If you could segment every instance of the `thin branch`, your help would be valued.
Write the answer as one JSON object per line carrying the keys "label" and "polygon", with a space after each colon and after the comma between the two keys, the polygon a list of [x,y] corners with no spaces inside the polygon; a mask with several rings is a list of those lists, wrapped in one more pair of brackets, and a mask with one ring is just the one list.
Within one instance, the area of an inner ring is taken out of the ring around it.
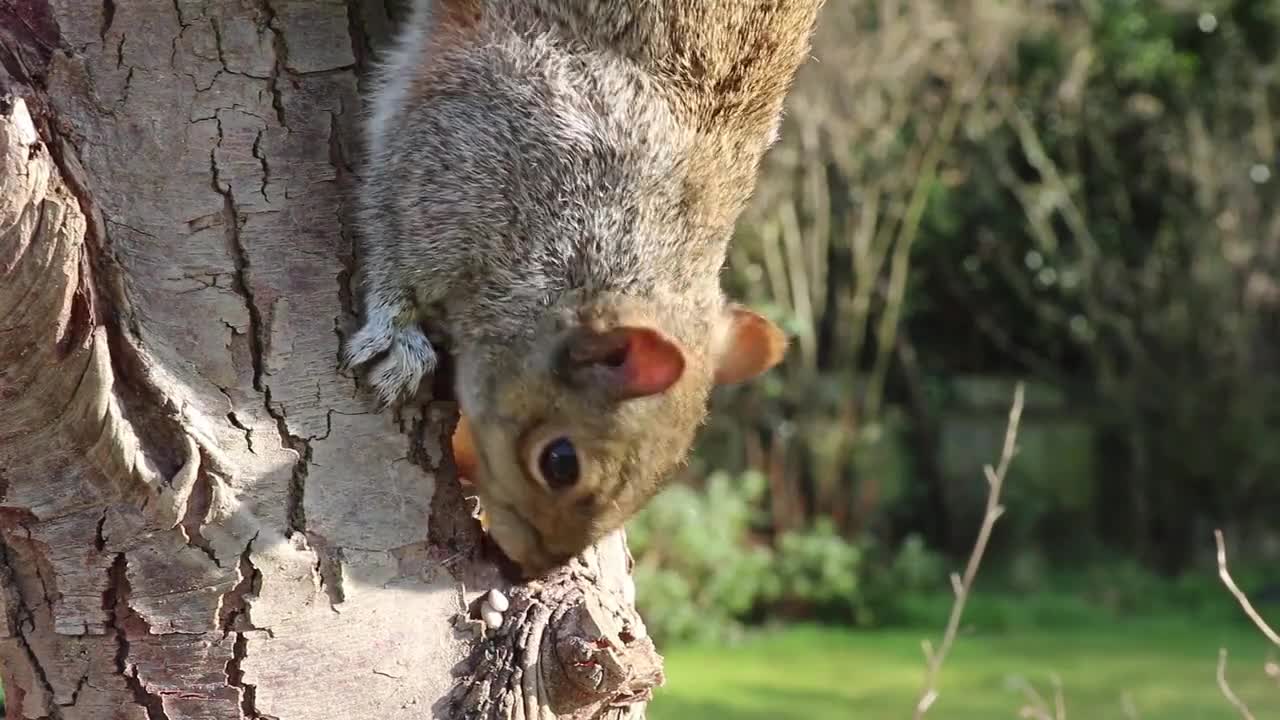
{"label": "thin branch", "polygon": [[1048,703],[1029,681],[1024,678],[1018,677],[1013,680],[1013,686],[1022,691],[1027,703],[1019,710],[1019,716],[1031,720],[1055,720],[1054,716],[1050,711]]}
{"label": "thin branch", "polygon": [[1131,693],[1127,691],[1121,694],[1121,706],[1126,720],[1140,720],[1140,715]]}
{"label": "thin branch", "polygon": [[1217,560],[1220,579],[1237,600],[1246,614],[1258,628],[1273,644],[1280,646],[1280,636],[1271,628],[1254,608],[1245,594],[1239,588],[1234,581],[1228,569],[1226,555],[1226,549],[1223,534],[1220,529],[1215,529],[1214,534],[1217,547]]}
{"label": "thin branch", "polygon": [[1067,714],[1062,682],[1060,677],[1055,672],[1050,675],[1054,702],[1052,714],[1047,700],[1031,683],[1024,678],[1018,677],[1013,680],[1014,687],[1021,689],[1028,703],[1021,708],[1020,715],[1025,718],[1031,718],[1035,720],[1067,720]]}
{"label": "thin branch", "polygon": [[1067,720],[1067,716],[1063,685],[1060,677],[1056,673],[1052,673],[1051,680],[1054,690],[1055,712],[1055,720]]}
{"label": "thin branch", "polygon": [[1004,507],[998,501],[1005,477],[1016,450],[1016,440],[1024,402],[1024,384],[1020,381],[1016,387],[998,467],[993,470],[990,465],[983,467],[989,486],[986,508],[981,526],[962,579],[956,589],[956,595],[942,641],[935,653],[926,651],[927,668],[923,685],[913,716],[914,720],[920,720],[938,698],[937,677],[958,632],[961,617],[994,525],[1004,511]]}
{"label": "thin branch", "polygon": [[1223,695],[1237,710],[1243,720],[1255,720],[1247,705],[1236,695],[1229,685],[1226,676],[1227,650],[1220,647],[1217,669],[1217,683]]}

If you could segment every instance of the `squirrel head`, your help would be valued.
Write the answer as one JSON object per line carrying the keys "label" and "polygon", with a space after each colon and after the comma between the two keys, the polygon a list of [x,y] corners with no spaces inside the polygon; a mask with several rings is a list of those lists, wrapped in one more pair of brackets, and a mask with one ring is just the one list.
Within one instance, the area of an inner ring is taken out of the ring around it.
{"label": "squirrel head", "polygon": [[468,364],[458,377],[462,417],[452,440],[459,475],[476,485],[490,536],[529,575],[539,575],[565,562],[625,522],[655,494],[685,459],[697,430],[705,418],[707,398],[713,385],[744,382],[775,366],[785,353],[786,336],[766,318],[738,304],[727,304],[713,320],[705,343],[687,344],[643,307],[621,312],[595,307],[559,315],[557,330],[529,351],[514,348],[510,361]]}

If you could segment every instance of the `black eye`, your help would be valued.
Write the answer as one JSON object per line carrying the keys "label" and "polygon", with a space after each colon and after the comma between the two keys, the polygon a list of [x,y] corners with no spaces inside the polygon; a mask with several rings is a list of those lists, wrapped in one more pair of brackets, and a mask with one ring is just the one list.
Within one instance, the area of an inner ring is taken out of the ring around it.
{"label": "black eye", "polygon": [[579,479],[580,467],[575,448],[567,438],[557,438],[545,446],[539,458],[539,469],[545,482],[554,490],[560,490],[573,486]]}

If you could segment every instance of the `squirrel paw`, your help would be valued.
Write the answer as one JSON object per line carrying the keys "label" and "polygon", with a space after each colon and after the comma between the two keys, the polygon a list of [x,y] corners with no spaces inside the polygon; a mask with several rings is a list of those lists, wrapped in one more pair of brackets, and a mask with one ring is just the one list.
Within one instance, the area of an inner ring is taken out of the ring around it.
{"label": "squirrel paw", "polygon": [[397,399],[411,395],[416,391],[423,376],[434,371],[437,364],[437,355],[430,341],[415,322],[398,328],[389,320],[381,321],[371,320],[350,339],[344,349],[343,366],[349,368],[365,364],[380,354],[385,353],[384,357],[374,364],[367,377],[382,406],[389,405]]}

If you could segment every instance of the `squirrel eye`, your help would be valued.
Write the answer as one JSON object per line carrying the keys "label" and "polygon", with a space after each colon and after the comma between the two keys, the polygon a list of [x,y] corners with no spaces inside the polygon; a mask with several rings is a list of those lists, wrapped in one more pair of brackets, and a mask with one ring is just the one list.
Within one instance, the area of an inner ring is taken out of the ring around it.
{"label": "squirrel eye", "polygon": [[579,479],[580,467],[576,451],[569,439],[561,437],[552,441],[543,448],[538,460],[539,470],[545,482],[554,490],[560,490],[573,486]]}

